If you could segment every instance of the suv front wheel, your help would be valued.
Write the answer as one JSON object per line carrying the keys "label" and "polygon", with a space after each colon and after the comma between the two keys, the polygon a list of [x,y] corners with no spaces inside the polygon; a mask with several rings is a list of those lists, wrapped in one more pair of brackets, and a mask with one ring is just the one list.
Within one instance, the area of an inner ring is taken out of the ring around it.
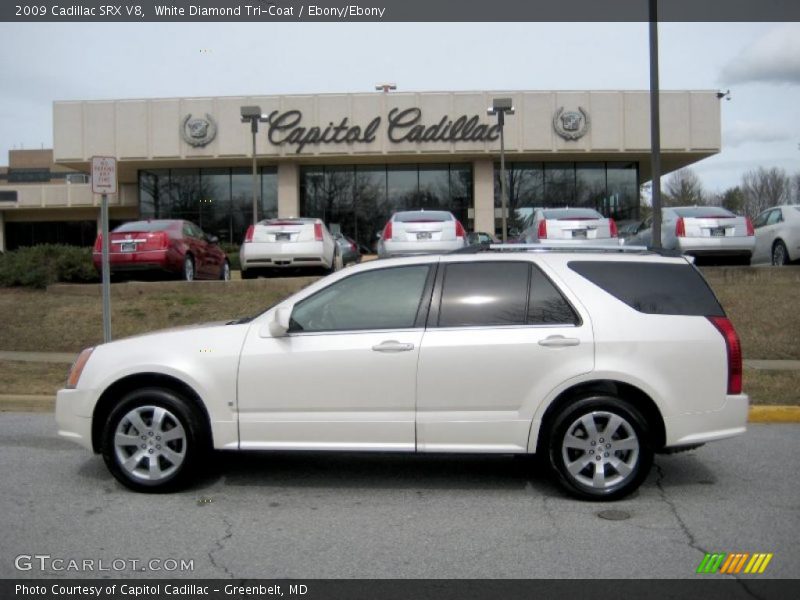
{"label": "suv front wheel", "polygon": [[614,500],[622,498],[637,489],[649,472],[654,457],[646,421],[635,407],[614,396],[598,395],[582,399],[565,407],[555,417],[549,438],[548,447],[549,463],[560,482],[571,494],[581,499],[598,500]]}

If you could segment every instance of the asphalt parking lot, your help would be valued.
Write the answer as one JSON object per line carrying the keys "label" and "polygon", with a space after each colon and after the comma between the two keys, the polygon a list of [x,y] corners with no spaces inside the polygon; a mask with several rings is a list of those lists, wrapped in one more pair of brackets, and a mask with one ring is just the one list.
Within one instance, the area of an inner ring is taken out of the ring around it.
{"label": "asphalt parking lot", "polygon": [[[800,532],[800,483],[796,469],[800,425],[751,425],[748,435],[673,456],[659,456],[650,478],[631,499],[611,504],[584,503],[568,499],[527,460],[508,457],[290,454],[220,455],[200,485],[184,493],[158,496],[135,494],[123,489],[107,472],[101,458],[55,436],[53,416],[3,412],[0,416],[0,515],[0,577],[144,577],[433,578],[643,577],[692,578],[705,552],[770,552],[775,554],[763,577],[797,577],[800,573],[797,539]],[[163,573],[134,571],[130,568],[100,572],[15,570],[15,556],[48,555],[54,558],[98,561],[168,559],[193,561],[192,571]],[[597,514],[609,510],[623,512],[624,520],[607,520]]]}

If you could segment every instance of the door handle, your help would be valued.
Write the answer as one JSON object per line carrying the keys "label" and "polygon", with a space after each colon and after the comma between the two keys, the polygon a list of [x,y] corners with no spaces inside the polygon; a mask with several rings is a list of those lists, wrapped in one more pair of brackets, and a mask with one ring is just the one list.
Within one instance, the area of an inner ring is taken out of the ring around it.
{"label": "door handle", "polygon": [[580,340],[577,338],[569,338],[559,335],[550,336],[538,342],[539,345],[546,347],[561,347],[576,346],[580,344]]}
{"label": "door handle", "polygon": [[372,351],[392,353],[410,351],[414,349],[414,343],[401,343],[395,340],[388,340],[372,347]]}

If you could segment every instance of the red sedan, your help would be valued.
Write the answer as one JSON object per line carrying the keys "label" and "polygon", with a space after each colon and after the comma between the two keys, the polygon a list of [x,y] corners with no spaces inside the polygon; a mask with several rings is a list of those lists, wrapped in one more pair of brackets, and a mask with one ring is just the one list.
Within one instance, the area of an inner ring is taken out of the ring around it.
{"label": "red sedan", "polygon": [[[125,223],[110,232],[109,258],[112,275],[125,272],[159,271],[169,273],[188,281],[196,279],[230,279],[230,264],[216,237],[207,235],[196,224],[183,220],[168,220],[154,219]],[[102,235],[98,235],[94,246],[93,261],[96,269],[101,272]]]}

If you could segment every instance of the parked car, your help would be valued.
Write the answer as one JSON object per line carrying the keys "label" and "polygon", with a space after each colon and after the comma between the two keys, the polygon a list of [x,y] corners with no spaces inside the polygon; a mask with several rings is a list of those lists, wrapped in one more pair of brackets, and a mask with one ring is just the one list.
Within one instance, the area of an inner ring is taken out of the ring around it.
{"label": "parked car", "polygon": [[550,245],[574,245],[578,244],[603,245],[619,245],[617,226],[613,219],[604,217],[601,213],[593,209],[583,208],[535,208],[531,226],[524,230],[520,236],[520,241],[524,243],[546,243]]}
{"label": "parked car", "polygon": [[628,220],[617,222],[618,232],[618,237],[621,239],[628,240],[637,234],[643,227],[643,221],[639,219],[634,220]]}
{"label": "parked car", "polygon": [[[189,281],[196,279],[230,279],[230,263],[216,236],[206,234],[194,223],[183,220],[152,219],[129,222],[119,226],[109,233],[109,261],[111,274],[138,272],[164,272]],[[93,263],[98,272],[102,274],[102,235],[97,235],[93,251]]]}
{"label": "parked car", "polygon": [[467,236],[467,245],[471,245],[488,244],[498,243],[499,240],[493,235],[488,233],[482,232],[470,232]]}
{"label": "parked car", "polygon": [[759,214],[754,221],[755,235],[755,248],[753,256],[753,262],[771,262],[772,265],[781,266],[800,260],[800,205],[783,205],[768,209]]}
{"label": "parked car", "polygon": [[[661,243],[663,248],[699,258],[732,262],[736,264],[749,265],[755,245],[754,228],[749,218],[736,215],[725,208],[713,206],[693,206],[691,207],[671,207],[662,209]],[[628,244],[652,246],[652,219],[648,219],[638,233],[630,239]]]}
{"label": "parked car", "polygon": [[56,418],[60,435],[102,455],[112,474],[125,485],[138,491],[167,491],[187,485],[197,471],[206,468],[207,450],[294,450],[438,452],[540,454],[568,492],[583,499],[610,500],[630,494],[647,477],[655,451],[686,448],[744,433],[749,399],[742,391],[742,355],[736,331],[699,271],[684,257],[670,257],[638,250],[595,252],[573,248],[560,252],[507,247],[474,254],[429,255],[366,262],[323,278],[254,318],[135,336],[84,350],[71,369],[66,388],[57,393]]}
{"label": "parked car", "polygon": [[451,212],[435,210],[400,211],[392,215],[382,231],[377,247],[378,256],[382,258],[394,256],[412,255],[448,252],[462,248],[466,245],[466,233],[463,226]]}
{"label": "parked car", "polygon": [[341,255],[338,250],[335,240],[322,220],[317,218],[277,218],[263,220],[256,224],[248,227],[239,255],[243,280],[254,278],[260,273],[267,273],[269,269],[306,268],[321,268],[332,271],[342,268]]}
{"label": "parked car", "polygon": [[342,259],[342,265],[346,266],[350,264],[356,264],[361,262],[361,253],[358,244],[351,238],[341,233],[338,233],[333,236],[336,242]]}

